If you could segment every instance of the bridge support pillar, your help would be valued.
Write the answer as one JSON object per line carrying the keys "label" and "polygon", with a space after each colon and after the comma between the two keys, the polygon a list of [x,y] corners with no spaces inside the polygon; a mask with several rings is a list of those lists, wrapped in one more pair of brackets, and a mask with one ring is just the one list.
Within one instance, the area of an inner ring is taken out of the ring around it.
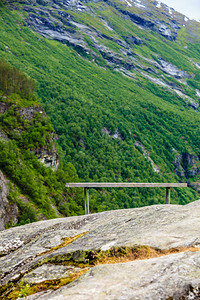
{"label": "bridge support pillar", "polygon": [[85,208],[85,214],[89,214],[89,189],[90,188],[86,187],[84,189],[84,194]]}
{"label": "bridge support pillar", "polygon": [[170,187],[166,187],[166,204],[170,204]]}

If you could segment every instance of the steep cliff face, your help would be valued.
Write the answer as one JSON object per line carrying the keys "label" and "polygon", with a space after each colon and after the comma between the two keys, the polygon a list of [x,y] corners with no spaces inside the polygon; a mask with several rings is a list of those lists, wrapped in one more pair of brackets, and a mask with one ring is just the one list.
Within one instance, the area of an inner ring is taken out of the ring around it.
{"label": "steep cliff face", "polygon": [[5,229],[6,225],[10,225],[9,226],[17,224],[18,218],[18,208],[16,204],[11,204],[8,199],[9,191],[9,181],[5,179],[5,178],[2,172],[0,170],[0,231]]}
{"label": "steep cliff face", "polygon": [[53,138],[52,139],[52,149],[49,150],[44,148],[42,149],[33,149],[34,152],[38,158],[44,165],[48,167],[52,167],[53,169],[57,169],[59,165],[59,159],[58,155]]}
{"label": "steep cliff face", "polygon": [[176,174],[180,177],[184,177],[188,179],[191,177],[192,177],[196,176],[200,174],[200,163],[199,156],[193,155],[186,152],[185,152],[180,155],[177,155],[174,164],[176,172]]}
{"label": "steep cliff face", "polygon": [[[33,168],[33,164],[30,169],[28,169],[30,162],[27,161],[27,155],[33,152],[38,159],[46,167],[50,167],[55,171],[59,165],[59,160],[54,140],[54,134],[51,126],[42,107],[38,104],[31,106],[24,106],[20,102],[25,101],[18,96],[18,101],[15,101],[15,96],[10,95],[1,97],[0,106],[0,148],[1,154],[0,169],[0,231],[5,229],[5,227],[37,220],[43,218],[45,214],[37,207],[41,205],[38,198],[37,205],[33,204],[32,198],[41,184],[40,180],[34,178],[38,184],[38,188],[31,190],[33,188],[27,188],[30,183],[28,177]],[[49,203],[50,209],[56,215],[60,216],[55,205]],[[1,170],[6,174],[11,181],[6,180]],[[40,200],[43,196],[47,192],[43,189]]]}
{"label": "steep cliff face", "polygon": [[[72,164],[65,166],[65,172],[61,165],[58,169],[59,164],[59,160],[55,142],[55,134],[51,122],[47,117],[40,103],[35,91],[35,81],[7,62],[3,59],[0,59],[0,173],[0,231],[8,227],[15,225],[21,225],[39,220],[58,217],[79,211],[80,215],[83,211],[83,207],[76,195],[71,197],[71,192],[66,196],[65,189],[65,184],[66,180],[77,181],[76,172]],[[74,199],[72,198],[76,198],[76,205],[73,205]],[[2,6],[0,2],[0,11]],[[70,201],[72,205],[70,210]],[[5,175],[8,180],[5,180]]]}
{"label": "steep cliff face", "polygon": [[[43,164],[48,167],[52,167],[53,169],[57,169],[59,165],[59,159],[55,143],[54,133],[50,132],[48,136],[46,138],[46,145],[43,146],[45,147],[39,148],[33,148],[32,150]],[[19,115],[30,122],[31,122],[35,119],[37,114],[40,114],[41,117],[45,119],[47,118],[43,108],[41,106],[37,107],[31,107],[23,108],[19,109]]]}
{"label": "steep cliff face", "polygon": [[[1,155],[0,167],[11,181],[5,179],[4,176],[0,169],[0,231],[5,229],[8,226],[13,226],[20,222],[24,223],[45,218],[43,213],[38,209],[38,203],[34,206],[31,202],[32,195],[37,191],[29,191],[31,189],[23,186],[30,184],[27,182],[22,183],[32,170],[26,168],[31,164],[27,160],[26,156],[30,153],[34,153],[38,160],[46,167],[51,167],[54,171],[59,167],[59,160],[54,140],[54,134],[50,125],[47,120],[46,115],[42,107],[38,105],[27,107],[21,107],[11,100],[12,96],[3,98],[5,102],[0,102],[0,147]],[[57,215],[60,216],[55,205],[52,203],[51,207],[53,212]],[[20,158],[18,153],[26,151],[25,156],[22,153]],[[3,160],[11,154],[10,160]],[[41,184],[38,179],[33,179],[37,181],[39,186]],[[41,199],[45,195],[40,195]],[[10,193],[12,189],[12,196]],[[45,193],[44,189],[42,193]],[[24,192],[26,196],[23,195]]]}
{"label": "steep cliff face", "polygon": [[[48,1],[19,1],[24,4],[24,10],[29,13],[28,24],[34,26],[39,33],[57,40],[66,41],[73,45],[82,47],[83,49],[88,50],[83,38],[82,33],[90,34],[91,37],[102,37],[101,32],[97,31],[93,28],[74,22],[73,15],[69,11],[77,13],[84,12],[93,15],[94,11],[90,4],[94,2],[95,4],[99,5],[101,1]],[[109,6],[117,10],[119,14],[121,14],[123,18],[130,20],[135,24],[142,27],[145,30],[151,30],[172,41],[176,39],[178,31],[185,22],[184,16],[174,11],[174,10],[169,13],[169,8],[164,4],[158,7],[158,1],[147,1],[143,0],[138,3],[135,1],[103,1],[102,6],[107,7]],[[112,26],[102,17],[98,16],[101,18],[101,22],[108,30],[113,30]],[[121,46],[123,47],[128,46],[121,40]],[[76,26],[81,30],[78,34]],[[105,34],[104,37],[109,38]],[[159,17],[162,13],[162,18]],[[173,13],[173,19],[171,16]]]}
{"label": "steep cliff face", "polygon": [[[151,48],[152,32],[158,35],[159,39],[154,42],[159,44],[159,40],[165,43],[172,42],[176,43],[179,35],[185,32],[185,38],[195,42],[198,37],[199,23],[191,20],[160,2],[151,0],[131,1],[125,0],[117,1],[113,0],[109,1],[46,1],[32,0],[34,1],[20,1],[22,8],[27,14],[26,23],[29,27],[33,27],[39,34],[46,38],[56,40],[73,47],[81,55],[91,61],[102,64],[102,59],[106,67],[114,69],[131,78],[133,78],[134,73],[146,78],[155,84],[163,87],[173,94],[175,93],[184,100],[185,104],[192,107],[197,111],[199,106],[199,97],[193,93],[191,98],[191,88],[185,86],[185,78],[193,78],[194,74],[188,72],[159,55],[154,47],[152,52],[154,59],[149,59],[148,54],[137,50],[142,49],[146,46]],[[119,22],[121,18],[121,27],[115,24]],[[9,1],[12,7],[15,7],[13,2]],[[197,63],[190,61],[191,65]],[[128,29],[123,28],[128,25]],[[150,78],[147,74],[151,74]],[[178,43],[183,43],[178,40]]]}
{"label": "steep cliff face", "polygon": [[[9,140],[9,138],[19,141],[20,136],[22,140],[25,135],[31,145],[31,151],[33,151],[41,162],[48,167],[52,167],[53,169],[57,169],[59,165],[59,160],[55,144],[54,138],[54,134],[51,127],[47,128],[45,124],[47,118],[43,108],[40,105],[27,107],[21,107],[17,106],[17,104],[10,102],[9,98],[6,97],[8,103],[0,101],[0,114],[2,114],[2,118],[0,126],[3,128],[0,128],[0,137],[5,140]],[[9,126],[6,120],[11,116],[16,119],[14,124]],[[37,135],[38,130],[38,137],[34,136],[31,141],[31,135],[35,126],[35,135]],[[41,130],[38,126],[37,130],[37,125],[41,124],[44,128]],[[45,140],[41,143],[38,141],[43,138]],[[26,148],[30,146],[25,145]],[[23,144],[23,141],[20,143]],[[30,136],[26,136],[29,134]]]}

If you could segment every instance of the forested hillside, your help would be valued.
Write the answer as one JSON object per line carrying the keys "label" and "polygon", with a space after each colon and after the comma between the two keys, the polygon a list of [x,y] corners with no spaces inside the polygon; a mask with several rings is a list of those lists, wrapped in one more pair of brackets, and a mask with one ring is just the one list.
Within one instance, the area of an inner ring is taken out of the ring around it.
{"label": "forested hillside", "polygon": [[[0,201],[4,200],[0,207],[1,223],[4,216],[4,206],[7,207],[7,212],[10,216],[9,222],[5,222],[5,226],[20,225],[42,219],[53,218],[83,213],[82,193],[73,195],[66,192],[65,185],[65,181],[79,181],[75,169],[72,164],[68,163],[64,168],[61,160],[60,164],[54,141],[55,137],[52,126],[35,95],[35,82],[17,69],[12,67],[3,60],[0,60],[0,159],[0,169],[6,176],[9,194],[3,195],[8,193],[4,186],[4,179],[0,173]],[[5,195],[9,199],[11,209],[5,201]],[[12,210],[14,211],[14,217]]]}
{"label": "forested hillside", "polygon": [[[1,1],[0,11],[1,21],[0,56],[34,80],[37,94],[40,98],[42,105],[54,128],[60,150],[60,157],[64,165],[61,175],[43,167],[39,173],[44,172],[61,179],[63,183],[67,181],[74,181],[74,177],[65,177],[67,165],[72,164],[75,168],[80,181],[149,182],[189,182],[190,189],[173,191],[172,202],[183,204],[197,199],[198,195],[200,167],[199,155],[200,143],[199,109],[200,87],[200,63],[199,59],[200,47],[199,42],[200,24],[190,20],[163,5],[159,6],[157,2],[147,1],[74,2],[50,1]],[[164,189],[108,189],[108,190],[91,190],[91,212],[161,203],[164,203]],[[62,208],[66,215],[72,213],[82,213],[82,191],[74,190],[74,208],[70,210],[66,202]],[[15,142],[20,149],[20,155],[27,147],[32,148],[32,142],[27,146],[15,138]],[[59,188],[55,185],[52,189],[57,192]],[[1,122],[2,129],[6,132],[6,127]],[[34,155],[32,159],[37,163]],[[17,127],[23,126],[20,122]],[[9,144],[3,144],[6,148]]]}

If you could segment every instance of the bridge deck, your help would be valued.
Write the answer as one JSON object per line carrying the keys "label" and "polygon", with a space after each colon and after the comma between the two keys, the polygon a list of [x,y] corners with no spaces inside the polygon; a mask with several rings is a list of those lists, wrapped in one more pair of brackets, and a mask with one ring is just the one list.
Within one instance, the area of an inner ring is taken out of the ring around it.
{"label": "bridge deck", "polygon": [[168,188],[177,187],[187,187],[187,183],[127,183],[129,182],[123,183],[95,183],[91,182],[87,183],[83,182],[85,183],[66,183],[66,187],[80,187],[89,188],[96,187],[94,188],[101,187],[140,187],[166,187],[164,188],[170,187]]}
{"label": "bridge deck", "polygon": [[89,214],[89,188],[98,188],[108,187],[106,188],[115,187],[125,187],[123,188],[130,187],[162,187],[166,188],[166,203],[170,204],[170,190],[171,188],[180,187],[187,187],[187,183],[127,183],[129,182],[123,183],[95,183],[91,182],[87,183],[83,182],[85,183],[66,183],[66,187],[72,188],[75,187],[80,187],[84,188],[85,209],[85,214]]}

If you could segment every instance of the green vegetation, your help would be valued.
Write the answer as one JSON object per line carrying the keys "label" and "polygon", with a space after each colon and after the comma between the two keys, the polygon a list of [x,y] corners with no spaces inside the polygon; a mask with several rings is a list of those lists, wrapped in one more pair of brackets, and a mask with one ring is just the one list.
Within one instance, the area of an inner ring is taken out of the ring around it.
{"label": "green vegetation", "polygon": [[22,95],[23,96],[27,97],[32,96],[35,90],[35,83],[33,79],[29,78],[26,76],[16,68],[11,66],[2,59],[0,61],[0,90],[4,92],[5,96],[13,93]]}
{"label": "green vegetation", "polygon": [[[16,203],[20,211],[19,224],[23,224],[38,219],[40,213],[47,218],[55,218],[58,214],[57,209],[63,215],[68,216],[77,214],[83,214],[83,208],[82,193],[67,193],[65,186],[65,182],[70,181],[79,181],[74,168],[70,163],[64,168],[60,167],[54,171],[50,168],[45,167],[41,162],[39,162],[35,155],[28,150],[18,148],[14,141],[6,142],[0,139],[0,153],[1,159],[0,164],[0,168],[15,185],[15,189],[11,189],[9,199],[11,202]],[[25,195],[30,203],[22,202],[21,194]]]}
{"label": "green vegetation", "polygon": [[48,119],[44,118],[40,113],[36,113],[32,120],[28,121],[23,113],[24,112],[20,113],[19,107],[15,105],[11,105],[4,114],[0,115],[0,126],[10,139],[15,140],[20,148],[27,149],[31,149],[29,150],[40,148],[45,148],[50,150],[52,147],[52,135],[53,129]]}
{"label": "green vegetation", "polygon": [[21,280],[18,284],[12,282],[1,288],[0,293],[1,291],[0,298],[1,300],[5,299],[12,300],[20,299],[20,298],[28,296],[39,292],[44,291],[49,289],[56,290],[63,286],[64,286],[75,280],[88,271],[88,267],[83,269],[79,271],[76,271],[70,274],[66,277],[58,279],[46,280],[39,283],[33,284],[29,284],[25,281]]}
{"label": "green vegetation", "polygon": [[[26,90],[22,85],[32,80],[28,78],[19,70],[15,69],[15,82],[13,79],[13,68],[7,63],[1,60],[0,65],[0,73],[3,77],[4,71],[7,70],[7,81],[9,84],[9,91],[7,84],[1,86],[1,98],[0,107],[6,105],[6,109],[4,113],[0,115],[0,127],[9,139],[9,141],[0,138],[0,169],[4,172],[14,185],[10,184],[9,202],[17,204],[20,212],[18,219],[18,224],[20,225],[38,220],[42,216],[49,218],[55,218],[64,215],[66,216],[83,213],[82,192],[74,194],[66,192],[65,185],[66,181],[78,181],[78,177],[72,164],[69,163],[62,167],[62,162],[57,170],[52,170],[52,168],[44,166],[38,159],[35,154],[44,151],[52,151],[54,135],[52,126],[49,120],[45,117],[38,100],[33,94],[34,90],[30,89]],[[19,94],[12,94],[15,88],[12,84],[17,86],[18,79],[23,78],[21,89],[23,92],[21,97]],[[34,103],[36,105],[32,107],[29,106]],[[25,202],[23,200],[25,194]],[[39,108],[40,112],[37,112]]]}
{"label": "green vegetation", "polygon": [[[83,195],[82,190],[65,190],[64,186],[65,182],[74,181],[100,181],[169,182],[181,180],[175,173],[174,162],[179,154],[188,153],[198,156],[200,145],[200,119],[199,114],[189,107],[184,99],[158,86],[138,74],[136,81],[124,76],[120,73],[113,71],[112,67],[104,69],[92,62],[88,61],[89,55],[82,56],[71,47],[56,41],[45,39],[34,31],[26,26],[25,20],[27,13],[23,11],[11,11],[4,6],[0,6],[1,26],[0,56],[21,70],[18,74],[27,74],[37,82],[37,93],[58,137],[58,141],[61,159],[63,163],[57,171],[44,167],[30,151],[36,148],[50,147],[48,142],[52,133],[52,127],[47,119],[42,119],[40,115],[36,115],[34,119],[28,123],[19,114],[18,106],[28,106],[29,93],[24,97],[23,92],[8,89],[9,93],[18,92],[21,96],[12,95],[1,99],[14,105],[0,118],[0,124],[5,133],[13,140],[8,143],[2,142],[1,147],[2,154],[5,158],[1,163],[1,167],[4,171],[19,187],[31,199],[31,203],[39,208],[46,217],[54,217],[51,207],[51,202],[65,215],[78,214],[83,213]],[[154,32],[141,30],[129,20],[121,19],[114,8],[102,8],[99,3],[97,10],[119,35],[120,39],[124,40],[128,36],[137,36],[148,42],[140,46],[136,45],[131,46],[135,53],[152,59],[161,56],[189,74],[195,74],[195,78],[186,79],[189,87],[199,88],[198,82],[200,74],[199,70],[190,62],[190,58],[196,61],[200,46],[195,44],[194,50],[188,41],[188,49],[183,48],[179,40],[175,42],[165,40]],[[90,203],[92,212],[112,209],[136,207],[146,205],[164,203],[165,191],[161,189],[106,189],[99,190],[91,189]],[[172,202],[184,204],[197,199],[197,192],[192,189],[179,189],[173,191]],[[153,169],[150,161],[146,159],[141,148],[134,145],[139,141],[144,147],[156,165],[161,169],[157,174]],[[95,26],[95,18],[88,15],[79,13],[76,17],[78,21],[82,20],[85,24]],[[107,66],[107,62],[99,55],[95,61],[103,66]],[[114,33],[105,28],[106,34],[113,38]],[[104,43],[114,49],[114,41]],[[100,31],[103,25],[98,19],[97,27]],[[89,38],[84,38],[92,49],[92,43]],[[25,178],[28,169],[30,178],[27,183]],[[184,32],[182,30],[179,38],[183,41]],[[21,104],[17,104],[14,97],[18,97]],[[119,133],[118,138],[112,138],[115,133]],[[68,200],[63,201],[65,192]],[[115,48],[120,49],[119,45],[115,44]],[[191,176],[190,180],[199,179]],[[34,103],[38,106],[38,100]]]}

